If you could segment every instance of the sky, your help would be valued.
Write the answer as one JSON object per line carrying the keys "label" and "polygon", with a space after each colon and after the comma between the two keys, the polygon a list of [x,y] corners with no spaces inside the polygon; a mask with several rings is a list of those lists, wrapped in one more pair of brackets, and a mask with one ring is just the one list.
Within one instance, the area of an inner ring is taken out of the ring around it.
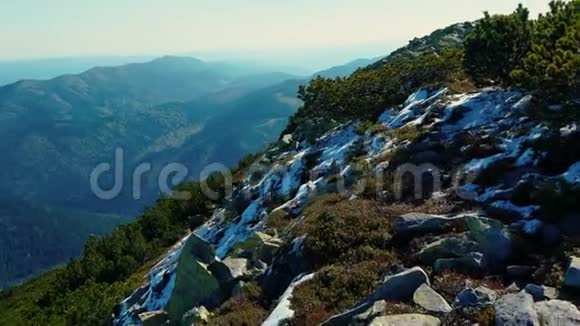
{"label": "sky", "polygon": [[262,61],[279,64],[325,67],[362,57],[370,58],[385,55],[415,37],[426,35],[436,29],[458,22],[480,18],[484,9],[494,13],[510,13],[520,2],[530,9],[534,16],[547,10],[549,0],[488,0],[484,1],[464,0],[221,0],[0,0],[0,60],[82,56],[191,54],[206,59],[232,59]]}

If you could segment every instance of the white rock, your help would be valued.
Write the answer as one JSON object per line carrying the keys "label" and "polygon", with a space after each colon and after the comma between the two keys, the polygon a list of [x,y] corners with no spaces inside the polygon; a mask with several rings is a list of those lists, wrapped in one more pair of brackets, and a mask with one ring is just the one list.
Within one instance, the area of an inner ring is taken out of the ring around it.
{"label": "white rock", "polygon": [[395,315],[378,317],[372,320],[369,326],[400,326],[404,325],[413,326],[440,326],[441,322],[439,319],[432,316],[419,314],[403,314],[401,315]]}
{"label": "white rock", "polygon": [[428,311],[444,313],[452,312],[452,308],[440,294],[433,290],[429,285],[423,284],[416,290],[413,296],[413,301],[418,305],[422,307]]}
{"label": "white rock", "polygon": [[495,326],[540,326],[538,315],[534,308],[534,301],[531,295],[523,291],[516,294],[507,294],[502,297],[494,304],[495,312]]}
{"label": "white rock", "polygon": [[559,300],[551,300],[549,301],[544,301],[536,303],[534,307],[539,317],[542,326],[571,326],[580,325],[580,311],[572,303]]}

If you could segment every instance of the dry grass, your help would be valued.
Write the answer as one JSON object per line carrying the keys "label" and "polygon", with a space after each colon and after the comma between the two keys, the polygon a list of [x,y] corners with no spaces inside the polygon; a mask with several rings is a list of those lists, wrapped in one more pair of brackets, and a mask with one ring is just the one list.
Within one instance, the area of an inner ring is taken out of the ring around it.
{"label": "dry grass", "polygon": [[447,85],[446,85],[448,89],[451,94],[460,94],[473,92],[477,90],[477,88],[471,80],[467,79],[463,79],[459,80],[455,80],[451,82],[447,83]]}
{"label": "dry grass", "polygon": [[292,215],[282,210],[278,210],[271,213],[266,221],[266,229],[274,229],[279,234],[284,232],[290,225],[294,219]]}
{"label": "dry grass", "polygon": [[482,278],[476,278],[471,275],[448,271],[432,276],[432,287],[450,302],[453,302],[458,293],[465,289],[468,281],[471,287],[475,288],[481,286],[483,286],[499,292],[505,290],[505,285],[502,279],[493,276],[489,276]]}

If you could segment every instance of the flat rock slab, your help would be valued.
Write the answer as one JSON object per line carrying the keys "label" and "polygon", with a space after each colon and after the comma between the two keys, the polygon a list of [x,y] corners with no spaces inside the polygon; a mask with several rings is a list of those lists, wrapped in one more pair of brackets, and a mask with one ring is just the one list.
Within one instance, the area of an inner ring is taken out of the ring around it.
{"label": "flat rock slab", "polygon": [[244,258],[234,258],[228,257],[222,261],[229,268],[232,278],[235,279],[239,277],[244,276],[248,271],[248,260]]}
{"label": "flat rock slab", "polygon": [[424,233],[429,233],[442,230],[462,220],[464,216],[449,217],[440,215],[436,215],[419,213],[410,213],[398,217],[394,225],[394,230],[396,235],[403,237]]}
{"label": "flat rock slab", "polygon": [[404,325],[413,326],[440,326],[441,322],[439,319],[432,316],[419,314],[402,314],[400,315],[395,315],[378,317],[372,320],[369,326],[400,326]]}
{"label": "flat rock slab", "polygon": [[442,313],[448,313],[452,311],[452,308],[441,295],[434,290],[426,284],[422,284],[414,293],[413,298],[414,303],[420,306],[428,311]]}

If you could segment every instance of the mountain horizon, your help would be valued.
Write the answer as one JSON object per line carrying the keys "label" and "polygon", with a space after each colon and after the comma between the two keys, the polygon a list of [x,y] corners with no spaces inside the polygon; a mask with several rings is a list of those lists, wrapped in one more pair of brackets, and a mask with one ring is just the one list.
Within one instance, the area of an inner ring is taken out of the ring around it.
{"label": "mountain horizon", "polygon": [[[580,325],[580,150],[580,34],[578,30],[580,0],[529,1],[524,5],[511,0],[465,1],[334,0],[279,2],[248,0],[243,3],[177,1],[150,3],[121,0],[80,3],[57,0],[48,4],[25,1],[0,4],[0,42],[7,45],[0,58],[74,54],[68,59],[0,63],[0,325],[227,326],[368,326],[391,325],[454,326],[537,326]],[[169,53],[151,57],[80,57],[104,51],[115,53]],[[408,40],[394,50],[382,46]],[[2,78],[19,80],[1,86]]]}

